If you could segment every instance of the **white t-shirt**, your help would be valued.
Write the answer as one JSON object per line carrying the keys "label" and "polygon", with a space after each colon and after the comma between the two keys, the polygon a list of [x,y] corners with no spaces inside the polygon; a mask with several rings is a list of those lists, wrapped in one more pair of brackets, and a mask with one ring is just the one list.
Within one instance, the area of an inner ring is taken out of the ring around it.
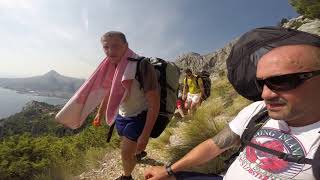
{"label": "white t-shirt", "polygon": [[140,88],[140,84],[135,78],[132,83],[131,89],[126,99],[122,102],[121,103],[119,107],[119,114],[123,117],[132,117],[137,115],[141,113],[142,111],[147,110],[147,102],[143,89]]}
{"label": "white t-shirt", "polygon": [[[275,156],[255,149],[248,146],[244,148],[244,149],[229,168],[224,178],[225,180],[244,179],[244,180],[257,179],[267,180],[272,179],[293,179],[310,180],[315,179],[313,175],[311,165],[307,164],[300,164],[284,161]],[[308,158],[312,159],[320,143],[320,121],[313,124],[302,127],[289,127],[286,122],[281,120],[276,120],[270,119],[262,128],[258,130],[251,141],[252,142],[259,145],[290,154],[298,155],[302,155]],[[229,123],[229,126],[233,132],[241,136],[245,128],[252,117],[262,109],[265,105],[263,101],[259,101],[252,104],[243,109],[235,118],[232,122]]]}
{"label": "white t-shirt", "polygon": [[131,88],[127,95],[120,104],[119,109],[119,114],[123,117],[132,117],[137,115],[148,108],[147,100],[145,94],[147,92],[153,90],[158,90],[160,94],[160,89],[158,81],[158,76],[153,66],[154,65],[151,65],[149,61],[141,61],[139,65],[139,72],[142,84],[141,84],[135,79],[133,80]]}

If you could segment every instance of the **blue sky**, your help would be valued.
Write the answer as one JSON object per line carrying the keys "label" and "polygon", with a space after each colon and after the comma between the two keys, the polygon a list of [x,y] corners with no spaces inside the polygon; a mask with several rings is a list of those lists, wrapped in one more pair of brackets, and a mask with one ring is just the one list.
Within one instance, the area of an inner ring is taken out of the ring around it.
{"label": "blue sky", "polygon": [[102,34],[111,30],[117,30],[125,33],[129,43],[129,47],[139,54],[146,56],[155,56],[172,60],[185,53],[194,52],[205,54],[217,50],[236,37],[253,28],[263,26],[276,25],[283,17],[290,18],[298,16],[286,0],[0,0],[0,77],[24,77],[44,74],[53,69],[60,73],[68,76],[86,78],[92,73],[104,56],[99,40]]}

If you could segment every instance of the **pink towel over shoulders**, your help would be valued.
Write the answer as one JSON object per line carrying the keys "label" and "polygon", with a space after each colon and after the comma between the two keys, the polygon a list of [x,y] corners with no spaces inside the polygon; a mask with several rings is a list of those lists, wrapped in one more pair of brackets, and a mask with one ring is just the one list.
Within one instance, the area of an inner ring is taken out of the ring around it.
{"label": "pink towel over shoulders", "polygon": [[132,61],[127,61],[128,57],[132,57],[135,58],[139,56],[132,51],[133,50],[128,49],[120,61],[117,66],[116,66],[108,61],[108,56],[104,59],[92,75],[84,83],[71,98],[66,104],[58,113],[56,116],[56,121],[70,128],[74,129],[78,128],[82,125],[86,118],[102,101],[105,96],[109,97],[108,100],[106,112],[106,121],[109,126],[114,122],[115,116],[116,116],[121,102],[129,92],[131,87],[132,81],[135,77],[136,67],[137,63]]}

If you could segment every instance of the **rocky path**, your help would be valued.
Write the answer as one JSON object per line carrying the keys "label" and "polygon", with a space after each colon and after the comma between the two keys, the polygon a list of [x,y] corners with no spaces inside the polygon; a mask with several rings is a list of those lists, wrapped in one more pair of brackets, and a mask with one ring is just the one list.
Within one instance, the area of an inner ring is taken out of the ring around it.
{"label": "rocky path", "polygon": [[[100,167],[83,173],[76,178],[78,180],[113,180],[122,175],[122,170],[120,153],[120,149],[117,149],[112,152],[107,154],[106,155],[102,161]],[[161,153],[157,150],[149,148],[147,148],[147,156],[140,161],[135,168],[135,169],[132,174],[132,175],[135,180],[142,180],[144,171],[146,168],[155,165],[163,165],[166,163],[164,159],[159,155],[163,153]]]}

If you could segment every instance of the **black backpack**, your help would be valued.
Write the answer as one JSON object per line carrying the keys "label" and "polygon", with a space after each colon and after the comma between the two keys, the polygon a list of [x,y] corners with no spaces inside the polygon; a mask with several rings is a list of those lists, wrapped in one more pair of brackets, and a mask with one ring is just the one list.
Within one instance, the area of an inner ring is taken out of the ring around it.
{"label": "black backpack", "polygon": [[[178,96],[179,81],[180,73],[180,69],[174,64],[176,63],[166,61],[160,58],[153,58],[139,57],[138,59],[132,58],[128,58],[129,61],[137,61],[137,68],[135,77],[140,84],[141,89],[142,87],[142,75],[138,72],[140,72],[140,65],[141,61],[147,61],[152,64],[156,71],[158,71],[158,76],[159,74],[158,81],[161,89],[160,98],[160,108],[158,116],[151,133],[149,137],[155,138],[159,137],[162,132],[163,132],[170,121],[174,113],[176,107],[176,103]],[[107,142],[110,142],[115,123],[110,126],[107,136]]]}
{"label": "black backpack", "polygon": [[159,74],[158,81],[161,89],[160,98],[160,109],[159,114],[156,121],[151,133],[150,137],[157,138],[162,133],[173,116],[176,107],[176,103],[178,96],[179,81],[180,73],[180,69],[174,64],[176,63],[166,61],[160,58],[151,58],[141,57],[137,59],[129,58],[127,60],[133,61],[137,61],[137,69],[136,78],[141,85],[142,83],[141,76],[143,76],[139,73],[140,65],[141,61],[147,61],[152,64],[156,71],[158,71],[158,76]]}
{"label": "black backpack", "polygon": [[[233,47],[227,60],[228,79],[234,88],[239,94],[248,99],[254,101],[261,100],[261,92],[257,87],[255,82],[256,80],[256,67],[260,58],[265,54],[274,48],[285,45],[292,45],[305,44],[320,47],[320,38],[319,36],[296,30],[279,27],[263,27],[261,28],[254,29],[242,35]],[[243,150],[245,146],[250,146],[254,148],[274,155],[281,159],[291,162],[295,162],[301,164],[312,164],[312,168],[316,179],[320,180],[320,146],[318,149],[313,160],[303,157],[284,153],[267,148],[251,143],[251,140],[254,135],[264,124],[269,118],[267,111],[264,109],[251,119],[244,132],[241,138],[241,146],[238,152],[232,155],[226,162],[228,164]]]}
{"label": "black backpack", "polygon": [[211,92],[211,83],[210,76],[209,72],[205,71],[201,71],[201,72],[197,74],[196,79],[197,85],[199,88],[198,79],[200,78],[202,79],[204,91],[204,95],[202,97],[203,100],[205,100],[210,96]]}

